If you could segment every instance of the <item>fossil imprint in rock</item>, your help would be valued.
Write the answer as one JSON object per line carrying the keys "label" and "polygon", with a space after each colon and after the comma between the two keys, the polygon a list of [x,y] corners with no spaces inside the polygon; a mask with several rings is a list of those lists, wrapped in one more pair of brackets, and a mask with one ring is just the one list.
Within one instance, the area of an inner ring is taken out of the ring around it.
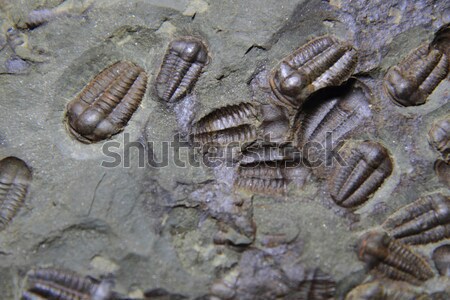
{"label": "fossil imprint in rock", "polygon": [[6,157],[0,161],[0,231],[5,228],[18,213],[21,208],[24,204],[28,189],[32,179],[32,175],[31,171],[24,161],[15,157]]}

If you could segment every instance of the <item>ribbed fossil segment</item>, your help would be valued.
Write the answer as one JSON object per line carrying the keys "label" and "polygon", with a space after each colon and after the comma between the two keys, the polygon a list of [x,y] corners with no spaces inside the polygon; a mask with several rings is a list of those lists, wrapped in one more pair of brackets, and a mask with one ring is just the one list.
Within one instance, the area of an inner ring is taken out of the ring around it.
{"label": "ribbed fossil segment", "polygon": [[343,165],[336,163],[333,173],[328,179],[328,186],[330,194],[333,199],[338,205],[349,208],[357,207],[367,201],[371,195],[378,189],[392,172],[393,166],[389,153],[381,144],[372,141],[356,142],[348,141],[342,150]]}
{"label": "ribbed fossil segment", "polygon": [[436,248],[433,252],[432,257],[433,260],[436,268],[441,276],[445,276],[450,277],[450,244],[446,244]]}
{"label": "ribbed fossil segment", "polygon": [[363,284],[356,287],[351,292],[347,294],[345,300],[430,300],[432,299],[429,295],[416,291],[413,286],[403,282],[386,280],[380,281],[375,281],[368,283]]}
{"label": "ribbed fossil segment", "polygon": [[435,193],[421,198],[410,204],[403,207],[393,214],[384,222],[383,227],[394,238],[406,244],[424,244],[436,242],[446,238],[450,238],[450,197],[439,193]]}
{"label": "ribbed fossil segment", "polygon": [[24,204],[28,189],[32,179],[31,171],[24,161],[15,157],[6,157],[0,161],[0,230],[4,229],[18,213],[21,208]]}
{"label": "ribbed fossil segment", "polygon": [[79,141],[85,143],[91,143],[101,141],[121,132],[139,106],[145,93],[147,84],[147,75],[142,68],[130,62],[124,61],[120,61],[105,69],[100,73],[82,90],[80,94],[67,105],[66,119],[68,131]]}
{"label": "ribbed fossil segment", "polygon": [[434,123],[428,134],[428,138],[429,142],[436,150],[440,152],[445,160],[449,161],[450,149],[450,115],[445,118]]}
{"label": "ribbed fossil segment", "polygon": [[223,145],[234,142],[248,142],[256,140],[258,133],[259,119],[259,107],[249,103],[245,102],[239,104],[226,106],[215,110],[202,118],[194,124],[192,131],[192,138],[195,142],[199,142],[203,144],[209,143]]}
{"label": "ribbed fossil segment", "polygon": [[379,231],[372,231],[363,235],[360,240],[358,246],[358,255],[359,259],[365,262],[369,267],[374,269],[382,275],[395,280],[399,280],[414,283],[427,280],[434,276],[430,267],[426,261],[411,251],[407,246],[396,240],[390,237],[387,233]]}
{"label": "ribbed fossil segment", "polygon": [[199,39],[192,37],[182,37],[182,38],[172,41],[169,46],[162,63],[160,71],[156,79],[156,89],[158,97],[164,101],[175,102],[183,97],[191,91],[201,74],[203,68],[208,62],[208,52],[204,43]]}
{"label": "ribbed fossil segment", "polygon": [[387,94],[394,103],[403,106],[417,106],[425,103],[428,97],[435,89],[443,79],[447,77],[449,70],[449,62],[448,58],[444,53],[425,44],[414,50],[404,59],[397,65],[390,68],[386,74],[384,81],[384,88]]}
{"label": "ribbed fossil segment", "polygon": [[282,147],[275,145],[266,145],[262,147],[248,148],[243,154],[243,158],[239,166],[234,184],[235,188],[244,190],[259,194],[281,195],[286,192],[288,184],[294,181],[303,182],[310,172],[304,165],[300,157],[293,152],[293,148],[288,146]]}
{"label": "ribbed fossil segment", "polygon": [[280,103],[285,106],[296,108],[300,107],[305,99],[314,92],[325,87],[332,86],[338,86],[347,80],[353,73],[357,64],[357,52],[350,43],[340,41],[332,36],[325,36],[313,40],[304,45],[282,60],[272,71],[270,78],[270,84]]}
{"label": "ribbed fossil segment", "polygon": [[307,159],[312,163],[320,160],[325,161],[324,152],[328,146],[331,150],[342,140],[349,137],[368,120],[372,113],[370,107],[371,93],[368,87],[358,81],[353,81],[341,87],[324,90],[312,96],[304,106],[296,117],[294,127],[297,145],[304,153],[308,153]]}
{"label": "ribbed fossil segment", "polygon": [[26,289],[22,294],[22,299],[26,300],[47,299],[72,300],[113,300],[112,283],[107,281],[101,281],[101,282],[90,277],[83,277],[71,271],[49,268],[38,268],[28,272]]}

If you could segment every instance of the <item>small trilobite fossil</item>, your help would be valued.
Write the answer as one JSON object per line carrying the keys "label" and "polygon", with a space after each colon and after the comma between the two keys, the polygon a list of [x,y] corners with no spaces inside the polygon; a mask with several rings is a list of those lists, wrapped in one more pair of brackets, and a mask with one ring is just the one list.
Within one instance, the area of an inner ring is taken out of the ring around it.
{"label": "small trilobite fossil", "polygon": [[259,117],[259,107],[248,102],[244,102],[239,104],[226,106],[215,110],[205,116],[195,123],[191,131],[192,139],[203,144],[212,143],[221,145],[225,145],[234,142],[250,142],[256,140],[258,135]]}
{"label": "small trilobite fossil", "polygon": [[279,147],[278,145],[265,145],[261,147],[250,147],[245,150],[237,172],[234,184],[235,188],[245,190],[259,194],[281,195],[286,192],[288,184],[295,180],[300,186],[309,174],[309,170],[305,166],[300,156],[295,153],[293,148],[288,146]]}
{"label": "small trilobite fossil", "polygon": [[336,163],[333,173],[328,179],[328,186],[331,197],[338,205],[349,208],[355,207],[364,203],[382,184],[386,179],[392,173],[393,167],[392,161],[388,152],[381,144],[372,141],[356,142],[348,141],[342,150],[342,156],[344,164]]}
{"label": "small trilobite fossil", "polygon": [[368,265],[368,267],[377,271],[384,276],[392,279],[414,283],[427,280],[433,277],[433,273],[427,262],[413,252],[405,245],[389,236],[386,232],[378,231],[370,231],[362,236],[358,244],[358,257]]}
{"label": "small trilobite fossil", "polygon": [[305,99],[314,92],[325,87],[332,86],[338,86],[347,80],[353,73],[357,64],[357,52],[350,43],[343,42],[332,36],[325,36],[314,39],[298,49],[281,61],[272,71],[270,78],[270,84],[280,103],[285,106],[296,108],[300,107]]}
{"label": "small trilobite fossil", "polygon": [[425,103],[428,97],[435,89],[443,79],[447,77],[449,70],[449,61],[447,56],[439,50],[433,48],[425,44],[414,50],[404,59],[397,65],[390,68],[386,74],[384,80],[384,89],[386,93],[393,102],[401,106],[417,106]]}
{"label": "small trilobite fossil", "polygon": [[5,228],[17,214],[24,204],[29,185],[32,179],[32,175],[31,171],[24,161],[15,157],[6,157],[0,161],[0,230]]}
{"label": "small trilobite fossil", "polygon": [[445,160],[449,161],[450,149],[450,115],[445,118],[434,123],[428,134],[428,138],[429,142],[436,150],[440,152]]}
{"label": "small trilobite fossil", "polygon": [[203,68],[209,61],[207,48],[201,40],[193,37],[183,37],[171,42],[166,53],[158,75],[156,79],[156,89],[158,97],[164,101],[175,102],[190,92],[199,78]]}
{"label": "small trilobite fossil", "polygon": [[68,103],[66,115],[66,126],[71,134],[79,141],[85,143],[91,143],[101,141],[121,132],[139,106],[145,93],[147,84],[147,75],[143,69],[133,63],[125,61],[120,61],[102,70],[78,95],[78,96]]}
{"label": "small trilobite fossil", "polygon": [[434,249],[432,256],[435,266],[441,276],[445,276],[450,277],[450,244],[444,244]]}
{"label": "small trilobite fossil", "polygon": [[312,96],[304,106],[295,119],[294,129],[297,147],[307,154],[305,157],[311,164],[318,161],[325,161],[323,154],[326,148],[331,146],[332,148],[345,138],[347,138],[357,130],[362,127],[371,115],[370,103],[371,97],[370,89],[365,85],[359,81],[355,80],[350,82],[346,85],[321,91]]}
{"label": "small trilobite fossil", "polygon": [[436,242],[446,238],[450,238],[450,197],[440,193],[437,193],[422,197],[412,203],[401,208],[387,219],[383,224],[383,228],[388,231],[392,237],[406,244],[424,244]]}
{"label": "small trilobite fossil", "polygon": [[113,283],[109,281],[100,281],[90,277],[83,277],[76,273],[71,271],[51,268],[39,268],[28,271],[27,278],[26,288],[22,295],[22,299],[26,300],[47,299],[72,300],[112,300],[115,293],[112,292],[112,287]]}
{"label": "small trilobite fossil", "polygon": [[345,300],[431,300],[430,296],[426,294],[416,291],[415,287],[403,282],[386,280],[381,281],[377,280],[372,282],[359,285],[348,293]]}

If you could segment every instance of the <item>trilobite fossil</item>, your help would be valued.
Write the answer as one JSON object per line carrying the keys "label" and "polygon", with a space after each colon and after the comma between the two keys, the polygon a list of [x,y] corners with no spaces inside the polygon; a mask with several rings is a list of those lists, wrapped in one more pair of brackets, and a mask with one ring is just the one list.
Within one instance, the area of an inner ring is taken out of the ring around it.
{"label": "trilobite fossil", "polygon": [[447,77],[449,70],[449,61],[447,56],[442,52],[429,46],[428,44],[424,44],[413,51],[397,65],[390,68],[386,74],[384,80],[384,89],[386,93],[393,102],[401,106],[417,106],[425,103],[428,97],[435,89],[443,79]]}
{"label": "trilobite fossil", "polygon": [[17,214],[24,204],[28,189],[32,179],[32,175],[31,171],[24,161],[15,157],[6,157],[0,161],[0,230],[4,229]]}
{"label": "trilobite fossil", "polygon": [[259,194],[280,195],[284,194],[287,190],[287,186],[295,180],[300,186],[309,174],[309,170],[306,168],[304,163],[299,155],[292,146],[286,145],[266,144],[266,145],[247,148],[244,152],[236,176],[234,184],[235,188],[248,191]]}
{"label": "trilobite fossil", "polygon": [[333,173],[328,179],[328,186],[330,194],[335,203],[341,206],[349,208],[357,207],[367,201],[370,195],[374,193],[392,173],[393,167],[392,161],[388,152],[381,144],[371,141],[358,142],[348,141],[342,150],[342,156],[344,164],[336,163]]}
{"label": "trilobite fossil", "polygon": [[348,293],[345,300],[431,300],[428,294],[421,293],[415,290],[414,287],[404,282],[385,280],[379,280],[359,285]]}
{"label": "trilobite fossil", "polygon": [[369,268],[376,270],[380,274],[392,279],[416,283],[430,279],[433,275],[431,268],[425,260],[413,252],[405,245],[391,237],[386,232],[378,231],[370,231],[362,236],[358,244],[358,255],[359,259],[365,262]]}
{"label": "trilobite fossil", "polygon": [[445,276],[450,277],[450,244],[444,244],[434,249],[432,256],[435,266],[441,276]]}
{"label": "trilobite fossil", "polygon": [[401,208],[393,214],[384,222],[383,227],[394,238],[406,244],[424,244],[436,242],[446,238],[450,238],[450,197],[440,193],[437,193],[422,197],[412,203]]}
{"label": "trilobite fossil", "polygon": [[353,73],[357,64],[357,52],[350,43],[343,42],[332,36],[323,36],[315,39],[304,45],[282,60],[272,71],[270,78],[270,84],[281,105],[289,107],[298,108],[309,95],[318,90],[330,86],[338,86],[347,80]]}
{"label": "trilobite fossil", "polygon": [[370,107],[371,93],[369,88],[360,81],[354,80],[340,87],[323,90],[310,97],[296,117],[294,124],[295,140],[298,148],[302,150],[306,159],[312,164],[326,161],[325,152],[326,148],[334,149],[339,142],[351,136],[367,122],[372,113]]}
{"label": "trilobite fossil", "polygon": [[147,75],[143,69],[133,63],[126,61],[120,61],[102,70],[78,95],[78,96],[68,103],[66,114],[66,126],[71,134],[79,141],[85,143],[91,143],[101,141],[121,132],[139,106],[145,93],[147,84]]}
{"label": "trilobite fossil", "polygon": [[225,145],[234,142],[250,142],[256,140],[258,135],[258,127],[260,123],[259,118],[259,107],[248,102],[244,102],[239,104],[226,106],[215,110],[202,118],[194,124],[191,134],[193,140],[203,144],[212,143],[221,145]]}
{"label": "trilobite fossil", "polygon": [[202,70],[209,60],[207,48],[201,40],[193,37],[182,37],[170,43],[164,58],[158,75],[156,79],[156,89],[158,97],[164,101],[175,102],[183,97],[191,91],[201,74]]}
{"label": "trilobite fossil", "polygon": [[71,271],[51,268],[36,268],[28,272],[27,277],[26,289],[22,294],[22,299],[26,300],[47,299],[72,300],[110,300],[114,299],[112,289],[112,282],[108,281],[100,281],[90,277],[83,277],[76,273]]}
{"label": "trilobite fossil", "polygon": [[444,159],[444,160],[449,161],[450,149],[450,115],[445,118],[434,123],[428,134],[428,138],[429,142],[436,150],[440,152]]}

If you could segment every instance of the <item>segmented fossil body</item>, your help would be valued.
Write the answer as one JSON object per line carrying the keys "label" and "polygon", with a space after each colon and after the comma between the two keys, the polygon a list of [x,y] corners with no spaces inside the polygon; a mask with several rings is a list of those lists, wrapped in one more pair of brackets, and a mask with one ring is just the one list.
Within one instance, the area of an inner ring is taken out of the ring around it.
{"label": "segmented fossil body", "polygon": [[355,288],[346,296],[345,300],[431,300],[430,296],[426,294],[420,293],[414,290],[414,288],[408,284],[396,281],[392,282],[390,281],[384,280],[382,281],[375,281],[368,283],[360,285]]}
{"label": "segmented fossil body", "polygon": [[397,65],[390,68],[386,74],[384,81],[384,88],[386,93],[393,102],[402,106],[417,106],[425,103],[428,97],[435,89],[443,79],[447,77],[449,70],[449,61],[447,56],[439,50],[432,48],[425,44],[414,50],[404,59]]}
{"label": "segmented fossil body", "polygon": [[113,300],[112,283],[108,281],[101,281],[101,282],[90,277],[83,277],[71,271],[62,270],[50,268],[38,268],[27,273],[27,284],[26,289],[21,296],[24,300],[47,299],[70,300]]}
{"label": "segmented fossil body", "polygon": [[391,159],[387,150],[381,144],[370,141],[362,142],[347,142],[344,147],[342,154],[344,165],[336,163],[333,174],[328,179],[328,185],[331,196],[338,205],[349,208],[355,207],[364,203],[383,183],[392,172],[393,166]]}
{"label": "segmented fossil body", "polygon": [[433,251],[432,258],[434,262],[436,268],[441,276],[445,276],[450,277],[450,244],[445,244],[443,245],[438,247]]}
{"label": "segmented fossil body", "polygon": [[147,75],[142,68],[130,62],[124,61],[120,61],[105,69],[94,78],[80,93],[80,94],[67,105],[66,120],[66,126],[71,134],[79,141],[85,143],[91,143],[101,141],[121,132],[139,106],[145,93],[147,82]]}
{"label": "segmented fossil body", "polygon": [[389,232],[392,237],[406,244],[421,244],[432,243],[450,237],[450,198],[440,193],[436,193],[420,198],[412,203],[401,208],[384,222],[383,228]]}
{"label": "segmented fossil body", "polygon": [[351,44],[340,41],[332,36],[325,36],[313,40],[301,47],[285,58],[273,70],[270,76],[270,84],[281,105],[294,108],[300,107],[305,99],[314,92],[325,87],[332,86],[337,86],[343,83],[351,76],[355,69],[357,62],[357,53]]}
{"label": "segmented fossil body", "polygon": [[25,162],[18,158],[14,157],[6,157],[0,161],[0,230],[4,229],[17,214],[24,204],[29,185],[32,179],[32,174]]}
{"label": "segmented fossil body", "polygon": [[239,166],[234,184],[235,188],[245,190],[259,194],[281,195],[285,193],[288,184],[297,179],[303,180],[309,173],[300,157],[294,153],[292,148],[288,146],[280,147],[277,145],[266,145],[262,147],[248,148],[243,154],[243,158]]}
{"label": "segmented fossil body", "polygon": [[359,259],[367,263],[368,266],[376,270],[383,275],[392,279],[416,283],[427,280],[434,276],[430,267],[426,261],[414,253],[406,246],[400,242],[390,237],[387,233],[379,231],[372,231],[363,235],[360,240],[358,246],[358,255]]}
{"label": "segmented fossil body", "polygon": [[440,152],[445,160],[449,161],[450,149],[450,116],[445,117],[447,118],[441,120],[434,123],[428,134],[428,138],[429,142],[436,150]]}
{"label": "segmented fossil body", "polygon": [[309,99],[297,116],[294,125],[294,129],[297,147],[308,153],[307,159],[312,163],[317,162],[319,158],[323,163],[326,158],[322,157],[326,147],[333,147],[344,139],[349,137],[356,129],[361,127],[368,119],[371,115],[370,103],[371,95],[369,88],[359,81],[353,81],[346,85],[340,87],[322,91],[317,93]]}
{"label": "segmented fossil body", "polygon": [[249,103],[245,102],[239,104],[226,106],[215,110],[202,118],[194,124],[192,131],[192,138],[195,142],[199,142],[202,144],[212,143],[213,144],[225,145],[234,142],[248,142],[256,140],[258,135],[259,117],[259,107]]}
{"label": "segmented fossil body", "polygon": [[192,90],[200,75],[204,66],[208,63],[208,52],[204,43],[199,39],[192,37],[183,37],[171,42],[166,53],[159,73],[156,79],[156,90],[159,98],[165,101],[174,102],[183,97]]}

